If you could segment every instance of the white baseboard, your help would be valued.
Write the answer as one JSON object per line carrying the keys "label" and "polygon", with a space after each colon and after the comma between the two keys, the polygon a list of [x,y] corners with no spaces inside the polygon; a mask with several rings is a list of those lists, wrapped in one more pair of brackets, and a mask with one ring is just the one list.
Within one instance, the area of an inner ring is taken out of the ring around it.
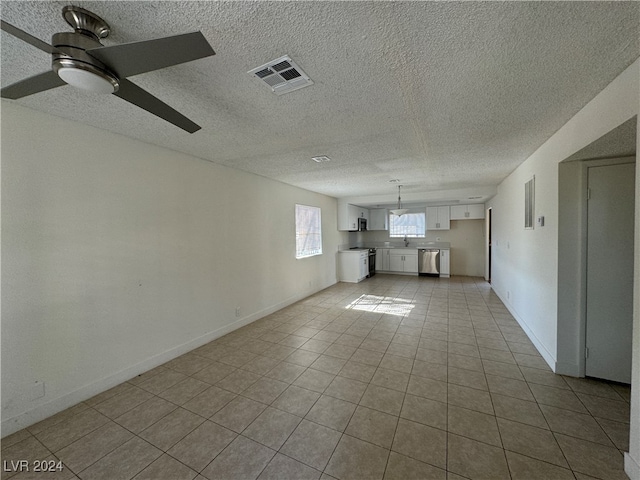
{"label": "white baseboard", "polygon": [[555,355],[548,351],[546,348],[524,321],[502,295],[492,286],[492,290],[496,294],[518,323],[536,348],[545,361],[554,372],[556,372],[557,366]]}
{"label": "white baseboard", "polygon": [[630,479],[631,480],[640,480],[640,465],[628,452],[624,452],[624,464],[625,472]]}
{"label": "white baseboard", "polygon": [[7,419],[3,419],[1,425],[1,437],[4,437],[36,423],[139,375],[231,332],[303,299],[335,284],[334,282],[314,290],[306,291],[288,298],[283,301],[242,318],[234,321],[229,324],[151,357],[143,361],[79,388],[71,392],[48,401],[24,412]]}

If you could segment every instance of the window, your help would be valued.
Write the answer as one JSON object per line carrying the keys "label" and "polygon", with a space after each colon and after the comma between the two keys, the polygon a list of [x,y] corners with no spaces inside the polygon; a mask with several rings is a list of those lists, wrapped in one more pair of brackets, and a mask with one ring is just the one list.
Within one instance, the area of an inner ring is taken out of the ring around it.
{"label": "window", "polygon": [[425,226],[426,214],[423,212],[419,213],[406,213],[399,217],[390,213],[389,226],[390,237],[414,237],[420,238],[425,237]]}
{"label": "window", "polygon": [[321,214],[321,209],[317,207],[295,204],[295,211],[296,235],[296,258],[303,258],[322,254]]}
{"label": "window", "polygon": [[534,229],[534,215],[535,193],[535,176],[525,183],[525,216],[524,214],[525,222],[525,229]]}

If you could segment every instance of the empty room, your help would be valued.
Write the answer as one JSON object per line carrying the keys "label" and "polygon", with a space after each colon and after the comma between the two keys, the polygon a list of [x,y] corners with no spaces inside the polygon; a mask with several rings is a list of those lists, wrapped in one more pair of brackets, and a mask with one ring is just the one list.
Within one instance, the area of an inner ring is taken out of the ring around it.
{"label": "empty room", "polygon": [[640,479],[640,174],[636,166],[640,127],[640,2],[313,1],[1,1],[1,433],[2,479],[162,480],[275,479],[480,479]]}

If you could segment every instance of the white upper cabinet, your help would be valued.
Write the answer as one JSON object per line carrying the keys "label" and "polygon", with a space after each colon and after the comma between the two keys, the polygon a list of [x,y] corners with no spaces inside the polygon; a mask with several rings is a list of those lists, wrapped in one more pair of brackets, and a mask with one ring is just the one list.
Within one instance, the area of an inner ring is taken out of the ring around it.
{"label": "white upper cabinet", "polygon": [[358,217],[366,219],[368,222],[369,218],[369,209],[362,207],[357,207],[358,211]]}
{"label": "white upper cabinet", "polygon": [[370,209],[369,212],[368,230],[388,230],[388,213],[387,209],[380,208],[378,209]]}
{"label": "white upper cabinet", "polygon": [[354,231],[358,230],[358,218],[364,218],[368,220],[369,214],[369,210],[366,208],[344,203],[342,204],[338,203],[338,230],[343,231]]}
{"label": "white upper cabinet", "polygon": [[450,206],[435,206],[426,208],[426,213],[427,231],[434,230],[450,230]]}
{"label": "white upper cabinet", "polygon": [[485,219],[485,211],[484,204],[471,204],[467,205],[456,205],[450,207],[450,220],[460,220],[481,219]]}
{"label": "white upper cabinet", "polygon": [[[367,220],[367,230],[372,231],[388,231],[389,227],[389,213],[387,209],[383,208],[379,208],[369,209],[351,204],[338,202],[338,230],[343,231],[358,231],[358,219],[362,218]],[[485,219],[485,211],[484,204],[469,204],[467,205],[437,206],[432,206],[426,207],[426,225],[427,231],[450,230],[450,220],[460,220]]]}

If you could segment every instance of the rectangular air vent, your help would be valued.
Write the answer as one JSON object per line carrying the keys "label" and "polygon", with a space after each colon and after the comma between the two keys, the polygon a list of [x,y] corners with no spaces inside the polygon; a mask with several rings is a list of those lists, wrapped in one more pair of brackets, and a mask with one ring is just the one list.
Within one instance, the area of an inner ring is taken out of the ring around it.
{"label": "rectangular air vent", "polygon": [[268,85],[275,94],[280,95],[294,91],[313,84],[313,82],[291,58],[286,55],[247,72]]}

